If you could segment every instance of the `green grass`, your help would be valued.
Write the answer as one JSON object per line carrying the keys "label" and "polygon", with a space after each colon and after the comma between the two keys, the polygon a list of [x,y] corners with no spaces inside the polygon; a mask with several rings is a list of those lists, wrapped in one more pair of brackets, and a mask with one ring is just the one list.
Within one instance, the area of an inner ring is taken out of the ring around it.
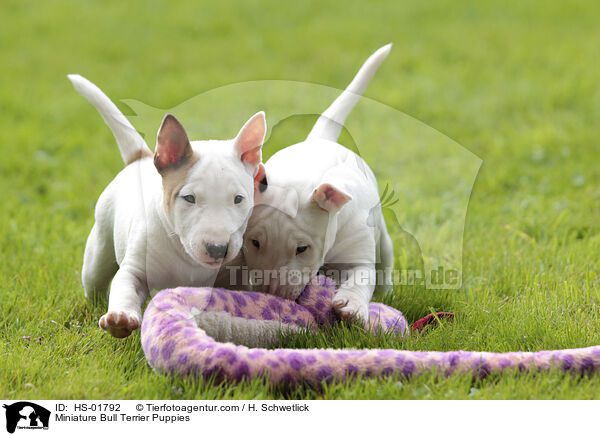
{"label": "green grass", "polygon": [[[456,320],[402,342],[370,338],[355,329],[337,329],[325,335],[288,338],[282,346],[387,346],[428,350],[534,350],[586,346],[600,343],[599,255],[600,251],[600,78],[600,5],[596,2],[469,2],[352,2],[297,2],[291,7],[268,3],[252,6],[248,3],[203,5],[191,1],[145,5],[140,2],[117,3],[35,2],[6,0],[0,7],[0,140],[2,155],[0,162],[0,248],[0,398],[404,398],[409,399],[600,398],[600,379],[559,374],[505,375],[476,380],[463,376],[443,378],[430,374],[410,379],[361,380],[314,389],[303,386],[291,390],[267,388],[262,381],[233,386],[166,378],[153,373],[146,364],[137,333],[125,340],[113,340],[96,327],[103,310],[86,303],[79,277],[85,240],[93,222],[93,207],[101,191],[123,166],[113,138],[95,110],[74,91],[64,75],[77,71],[98,84],[112,99],[135,99],[160,108],[170,108],[199,93],[231,83],[267,79],[284,79],[343,87],[366,55],[385,43],[394,42],[394,49],[365,95],[411,115],[469,149],[484,161],[470,199],[464,236],[462,289],[455,291],[432,291],[413,286],[398,287],[385,301],[401,309],[411,322],[434,310],[456,311]],[[403,155],[401,144],[359,145],[377,174],[393,177],[393,171],[380,156]],[[393,227],[398,266],[420,266],[419,247],[409,234]],[[388,127],[392,119],[365,119],[374,131]],[[435,235],[440,223],[423,221],[419,231]],[[405,215],[424,209],[428,198],[416,198]],[[282,123],[275,139],[293,138]],[[411,186],[397,185],[402,199]]]}

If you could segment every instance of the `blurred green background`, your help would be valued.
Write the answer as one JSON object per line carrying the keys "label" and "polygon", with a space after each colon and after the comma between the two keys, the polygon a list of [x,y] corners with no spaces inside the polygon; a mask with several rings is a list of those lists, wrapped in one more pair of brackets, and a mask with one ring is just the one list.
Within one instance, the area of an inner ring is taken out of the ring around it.
{"label": "blurred green background", "polygon": [[[600,344],[598,262],[600,239],[600,128],[600,4],[592,1],[556,2],[449,1],[431,2],[297,2],[293,4],[262,2],[43,2],[4,0],[0,7],[0,199],[0,248],[0,398],[25,398],[597,398],[599,380],[552,373],[539,377],[507,375],[474,382],[470,377],[439,378],[431,375],[400,381],[392,379],[336,384],[316,391],[303,386],[288,392],[269,388],[259,383],[219,386],[157,376],[147,368],[137,334],[122,342],[102,335],[96,323],[103,310],[86,304],[79,278],[85,240],[93,222],[93,208],[98,195],[123,166],[113,138],[96,111],[73,90],[65,74],[78,72],[99,85],[129,116],[134,114],[120,99],[133,99],[157,108],[171,108],[200,93],[228,84],[254,80],[290,80],[343,88],[369,53],[391,41],[395,47],[364,95],[422,121],[484,160],[471,196],[464,235],[462,288],[458,291],[428,291],[420,287],[399,287],[384,301],[401,309],[411,322],[434,310],[456,311],[457,321],[405,341],[376,340],[351,329],[329,333],[327,346],[391,346],[414,349],[531,350]],[[396,265],[420,265],[419,248],[408,233],[395,229]],[[373,169],[391,172],[384,157],[403,152],[375,143]],[[281,144],[296,138],[307,126],[301,122],[280,132]],[[288,346],[322,346],[324,338],[295,338]],[[371,119],[363,114],[373,132],[389,127],[394,119]],[[444,223],[434,219],[426,230],[434,234]]]}

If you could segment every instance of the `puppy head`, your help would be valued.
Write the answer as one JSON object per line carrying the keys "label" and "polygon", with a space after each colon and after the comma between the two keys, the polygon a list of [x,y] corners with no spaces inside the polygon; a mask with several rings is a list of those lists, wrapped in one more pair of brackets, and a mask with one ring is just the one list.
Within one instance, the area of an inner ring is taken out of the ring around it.
{"label": "puppy head", "polygon": [[171,114],[166,115],[158,131],[154,163],[162,178],[163,190],[163,206],[172,228],[189,256],[197,263],[208,268],[217,268],[234,258],[241,248],[243,235],[254,203],[255,180],[264,177],[264,169],[261,162],[261,149],[266,131],[265,112],[259,112],[247,121],[233,140],[217,141],[198,141],[190,142],[182,124]]}
{"label": "puppy head", "polygon": [[262,272],[255,289],[289,299],[297,299],[308,283],[316,274],[324,262],[325,255],[334,243],[337,230],[337,213],[351,198],[346,192],[330,183],[321,183],[307,194],[300,193],[295,207],[289,207],[290,199],[289,190],[281,189],[273,189],[271,182],[266,192],[260,195],[249,222],[244,239],[243,251],[250,271],[256,270]]}

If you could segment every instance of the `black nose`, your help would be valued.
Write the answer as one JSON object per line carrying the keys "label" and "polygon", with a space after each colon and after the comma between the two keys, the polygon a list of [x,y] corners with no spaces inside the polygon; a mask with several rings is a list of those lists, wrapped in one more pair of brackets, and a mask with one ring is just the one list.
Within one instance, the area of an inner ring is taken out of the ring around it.
{"label": "black nose", "polygon": [[228,244],[223,245],[217,244],[207,243],[206,246],[207,251],[210,256],[215,259],[219,259],[223,258],[227,255],[228,245]]}

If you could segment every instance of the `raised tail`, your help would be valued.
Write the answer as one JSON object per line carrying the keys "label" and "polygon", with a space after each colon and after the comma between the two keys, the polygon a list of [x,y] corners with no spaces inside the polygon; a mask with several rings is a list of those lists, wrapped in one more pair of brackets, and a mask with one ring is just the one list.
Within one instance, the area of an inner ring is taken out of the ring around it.
{"label": "raised tail", "polygon": [[342,93],[322,114],[317,121],[306,140],[319,138],[333,141],[337,141],[347,117],[359,100],[376,71],[391,50],[392,44],[390,43],[380,48],[373,54],[372,54],[362,66],[352,81]]}
{"label": "raised tail", "polygon": [[69,74],[68,77],[75,89],[91,103],[98,111],[111,130],[116,140],[123,160],[126,165],[144,156],[151,156],[152,152],[144,140],[141,136],[117,107],[97,86],[82,76],[75,74]]}

